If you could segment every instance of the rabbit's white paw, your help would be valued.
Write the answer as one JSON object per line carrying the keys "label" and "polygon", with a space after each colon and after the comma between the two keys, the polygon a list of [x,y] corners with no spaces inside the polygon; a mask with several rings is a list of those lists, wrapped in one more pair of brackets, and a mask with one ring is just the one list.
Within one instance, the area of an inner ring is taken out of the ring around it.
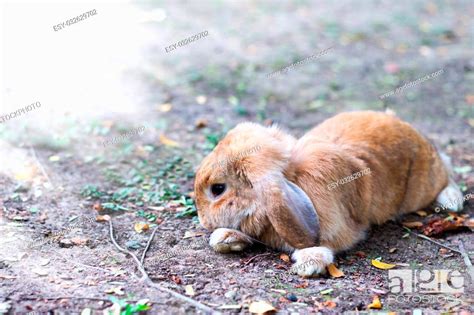
{"label": "rabbit's white paw", "polygon": [[232,251],[242,251],[247,245],[251,244],[251,240],[248,236],[243,233],[239,231],[225,228],[218,228],[211,234],[209,243],[212,248],[217,252],[222,253],[228,253]]}
{"label": "rabbit's white paw", "polygon": [[295,262],[291,269],[292,272],[297,274],[303,277],[309,277],[315,274],[325,273],[326,267],[333,262],[334,256],[332,250],[326,247],[308,247],[310,248],[298,249],[292,254],[292,257]]}

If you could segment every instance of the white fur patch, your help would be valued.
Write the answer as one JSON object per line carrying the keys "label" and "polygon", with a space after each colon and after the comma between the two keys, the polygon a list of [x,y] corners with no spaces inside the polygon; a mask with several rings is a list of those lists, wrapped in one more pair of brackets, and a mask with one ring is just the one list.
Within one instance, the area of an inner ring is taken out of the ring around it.
{"label": "white fur patch", "polygon": [[237,241],[234,237],[228,237],[229,234],[232,230],[224,228],[219,228],[215,230],[214,230],[210,237],[209,245],[213,247],[218,244],[221,243],[229,243]]}
{"label": "white fur patch", "polygon": [[214,231],[211,235],[209,243],[212,248],[216,251],[220,253],[227,253],[233,251],[242,251],[249,244],[251,244],[251,240],[244,234],[239,231],[223,228],[219,228]]}
{"label": "white fur patch", "polygon": [[441,209],[445,210],[456,211],[456,212],[462,210],[464,201],[462,192],[455,182],[451,179],[448,186],[441,191],[437,197],[436,202],[441,205],[435,208],[438,213]]}
{"label": "white fur patch", "polygon": [[314,274],[318,274],[326,272],[326,266],[333,262],[334,256],[332,250],[326,247],[308,247],[310,248],[298,249],[292,254],[292,257],[295,262],[291,269],[292,272],[296,273],[301,276],[306,277],[312,276]]}

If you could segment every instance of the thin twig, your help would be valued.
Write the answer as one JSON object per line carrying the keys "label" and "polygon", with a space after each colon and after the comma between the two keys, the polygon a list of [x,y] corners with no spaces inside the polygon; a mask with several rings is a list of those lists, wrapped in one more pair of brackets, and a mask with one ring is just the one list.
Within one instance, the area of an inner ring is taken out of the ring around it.
{"label": "thin twig", "polygon": [[471,281],[474,281],[474,268],[470,260],[469,255],[466,253],[462,239],[459,246],[461,254],[463,257],[463,259],[467,267],[468,272],[471,278]]}
{"label": "thin twig", "polygon": [[30,150],[32,153],[33,157],[38,165],[43,175],[46,179],[52,188],[54,188],[54,186],[51,181],[49,177],[41,163],[37,157],[35,150],[33,147],[33,146],[30,145]]}
{"label": "thin twig", "polygon": [[93,266],[88,265],[77,261],[73,261],[68,259],[62,255],[57,252],[55,252],[54,255],[56,255],[60,257],[68,262],[77,266],[80,266],[97,270],[107,273],[111,274],[111,271],[104,268]]}
{"label": "thin twig", "polygon": [[146,256],[147,251],[149,250],[150,246],[155,234],[157,231],[158,229],[158,225],[153,231],[151,235],[143,252],[142,255],[140,262],[143,266],[144,263],[144,260]]}
{"label": "thin twig", "polygon": [[128,250],[121,247],[116,241],[114,237],[113,226],[112,219],[109,220],[110,236],[111,240],[114,245],[119,251],[128,255],[132,257],[143,277],[140,280],[149,286],[161,291],[169,294],[178,299],[188,303],[201,310],[206,313],[213,314],[220,314],[209,307],[201,303],[167,288],[161,286],[153,282],[149,277],[144,267],[141,263],[137,256]]}
{"label": "thin twig", "polygon": [[453,248],[436,241],[432,239],[427,236],[420,234],[416,233],[405,227],[404,227],[408,232],[418,237],[429,241],[433,243],[457,253],[462,255],[463,254],[459,251]]}
{"label": "thin twig", "polygon": [[246,262],[245,261],[244,265],[247,265],[255,259],[259,257],[262,257],[267,256],[273,254],[271,253],[261,253],[263,254],[259,254],[251,258]]}
{"label": "thin twig", "polygon": [[[83,297],[65,296],[61,296],[59,297],[23,297],[20,299],[25,300],[56,300],[61,299],[80,300],[84,300],[103,301],[108,302],[113,305],[113,302],[106,298],[92,297]],[[155,304],[165,304],[165,302],[149,301],[148,302],[148,303]],[[138,302],[138,300],[131,300],[127,299],[127,302],[134,303]]]}

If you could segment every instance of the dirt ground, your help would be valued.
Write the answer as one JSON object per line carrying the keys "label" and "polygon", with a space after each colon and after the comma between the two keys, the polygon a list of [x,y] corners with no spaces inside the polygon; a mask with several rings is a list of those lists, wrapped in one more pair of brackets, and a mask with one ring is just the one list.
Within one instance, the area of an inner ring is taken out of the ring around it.
{"label": "dirt ground", "polygon": [[[128,114],[110,109],[90,117],[81,115],[81,109],[57,116],[46,124],[37,118],[49,110],[46,101],[40,109],[0,125],[0,315],[4,307],[6,314],[78,314],[101,313],[113,304],[111,295],[134,306],[139,299],[150,299],[150,314],[189,314],[202,312],[191,305],[139,282],[137,267],[130,257],[117,251],[110,239],[108,223],[96,218],[105,215],[111,216],[117,242],[140,257],[154,228],[159,227],[143,264],[154,282],[194,299],[222,313],[249,313],[249,303],[260,300],[269,302],[282,314],[365,312],[376,296],[380,297],[383,312],[415,313],[415,309],[431,312],[473,312],[473,284],[462,255],[406,232],[400,221],[426,221],[433,217],[449,215],[428,210],[428,216],[413,215],[372,229],[365,240],[352,249],[337,256],[336,264],[345,276],[336,278],[326,275],[305,280],[288,272],[291,265],[280,252],[257,245],[238,254],[221,255],[214,252],[206,245],[210,233],[199,226],[191,196],[195,168],[225,133],[241,121],[255,121],[264,124],[275,122],[297,136],[334,114],[351,110],[391,110],[414,126],[452,157],[456,180],[465,194],[474,193],[474,118],[473,3],[469,1],[339,1],[335,2],[297,1],[206,1],[162,1],[132,5],[145,11],[160,9],[167,14],[165,20],[147,25],[157,37],[148,40],[141,66],[127,69],[128,79],[139,83],[140,102]],[[375,268],[370,260],[377,259],[397,265],[396,269],[460,270],[465,277],[464,293],[428,295],[420,302],[414,294],[394,295],[390,293],[388,271]],[[456,249],[463,243],[472,260],[474,248],[472,232],[464,228],[434,237],[438,242]],[[442,69],[442,74],[382,99],[378,96]],[[164,48],[180,40],[207,30],[209,35],[168,53]],[[327,53],[272,78],[266,75],[330,48]],[[143,131],[104,146],[103,142],[143,126]],[[473,216],[474,199],[465,202],[463,214]],[[115,13],[99,11],[95,19]]]}

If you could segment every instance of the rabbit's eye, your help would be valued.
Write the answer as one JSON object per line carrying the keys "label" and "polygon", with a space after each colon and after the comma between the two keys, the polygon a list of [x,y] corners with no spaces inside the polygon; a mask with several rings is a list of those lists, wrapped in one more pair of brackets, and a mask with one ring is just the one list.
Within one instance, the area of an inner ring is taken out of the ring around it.
{"label": "rabbit's eye", "polygon": [[214,197],[216,197],[220,195],[225,191],[226,187],[226,185],[224,184],[215,184],[211,185],[211,192]]}

